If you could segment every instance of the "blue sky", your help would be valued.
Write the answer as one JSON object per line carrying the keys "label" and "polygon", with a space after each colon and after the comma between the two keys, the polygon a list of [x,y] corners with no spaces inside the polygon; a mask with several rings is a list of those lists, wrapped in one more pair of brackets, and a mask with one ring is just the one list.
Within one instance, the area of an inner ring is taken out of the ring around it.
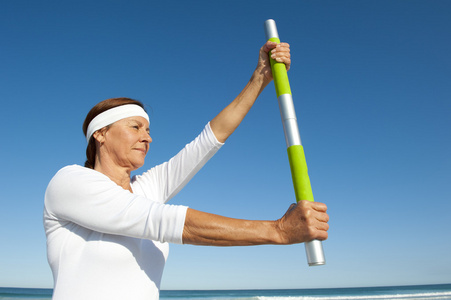
{"label": "blue sky", "polygon": [[[2,157],[0,200],[0,286],[52,287],[52,277],[46,259],[42,214],[44,192],[48,182],[57,170],[68,164],[83,164],[86,145],[81,128],[85,115],[93,105],[104,99],[124,96],[143,100],[150,112],[153,143],[145,167],[149,168],[167,160],[200,132],[204,125],[241,91],[256,65],[259,47],[265,42],[263,24],[268,17],[276,20],[281,39],[291,44],[293,64],[289,76],[315,199],[328,204],[330,217],[329,240],[323,243],[328,265],[320,267],[307,267],[303,245],[223,248],[172,245],[162,284],[162,289],[234,289],[338,287],[451,283],[450,159],[451,97],[451,1],[365,1],[266,1],[26,1],[3,1],[0,11],[0,26],[2,34],[0,78]],[[221,150],[172,202],[231,217],[251,219],[278,219],[294,199],[281,120],[272,83],[262,94],[244,122]]]}

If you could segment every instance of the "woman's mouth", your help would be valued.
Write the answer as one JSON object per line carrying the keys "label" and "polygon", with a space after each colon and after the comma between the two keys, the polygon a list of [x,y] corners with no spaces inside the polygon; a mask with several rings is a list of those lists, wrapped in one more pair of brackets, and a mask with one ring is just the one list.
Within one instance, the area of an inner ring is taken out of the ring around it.
{"label": "woman's mouth", "polygon": [[142,148],[135,148],[133,149],[141,152],[144,154],[148,153],[147,152],[147,150]]}

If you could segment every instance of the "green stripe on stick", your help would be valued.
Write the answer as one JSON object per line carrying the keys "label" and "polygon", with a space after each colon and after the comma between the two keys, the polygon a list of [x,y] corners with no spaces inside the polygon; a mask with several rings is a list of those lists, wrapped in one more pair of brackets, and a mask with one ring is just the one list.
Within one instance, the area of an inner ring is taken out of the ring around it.
{"label": "green stripe on stick", "polygon": [[[271,68],[274,80],[274,81],[277,97],[284,94],[290,94],[291,96],[291,91],[288,78],[286,67],[284,63],[280,63],[270,58]],[[269,41],[280,43],[280,40],[277,38],[270,38]]]}
{"label": "green stripe on stick", "polygon": [[305,157],[304,150],[302,145],[294,145],[287,148],[288,155],[292,177],[295,193],[296,201],[306,200],[310,201],[314,201],[310,180],[308,174],[308,170]]}

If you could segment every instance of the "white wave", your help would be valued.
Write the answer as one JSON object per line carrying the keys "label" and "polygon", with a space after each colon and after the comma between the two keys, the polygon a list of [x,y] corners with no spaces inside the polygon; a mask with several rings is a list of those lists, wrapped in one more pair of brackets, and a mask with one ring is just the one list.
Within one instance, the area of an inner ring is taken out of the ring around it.
{"label": "white wave", "polygon": [[424,293],[402,294],[373,295],[344,296],[302,296],[280,297],[270,297],[260,296],[256,298],[259,300],[359,300],[382,299],[398,299],[421,300],[430,300],[447,299],[451,299],[451,292],[436,292],[434,293]]}

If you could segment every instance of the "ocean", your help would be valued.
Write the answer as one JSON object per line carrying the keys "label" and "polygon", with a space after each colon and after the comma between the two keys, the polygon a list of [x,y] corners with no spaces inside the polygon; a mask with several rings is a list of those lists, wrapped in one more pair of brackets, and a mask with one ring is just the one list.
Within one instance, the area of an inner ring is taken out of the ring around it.
{"label": "ocean", "polygon": [[[160,296],[160,300],[340,300],[347,299],[354,300],[377,299],[396,299],[421,300],[446,299],[451,300],[451,284],[442,284],[440,285],[393,286],[387,287],[370,287],[348,288],[308,289],[284,289],[278,290],[274,289],[268,290],[176,290],[162,290]],[[51,300],[52,289],[9,288],[0,288],[0,300]]]}

